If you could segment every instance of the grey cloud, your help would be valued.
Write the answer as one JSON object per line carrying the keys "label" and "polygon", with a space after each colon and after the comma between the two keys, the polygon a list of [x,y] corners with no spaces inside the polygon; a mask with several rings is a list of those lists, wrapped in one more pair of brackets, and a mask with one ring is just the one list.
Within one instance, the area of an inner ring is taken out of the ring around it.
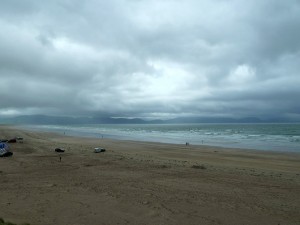
{"label": "grey cloud", "polygon": [[1,1],[0,6],[0,75],[1,79],[0,88],[0,115],[14,113],[33,113],[71,115],[103,115],[148,117],[186,115],[271,116],[282,116],[290,114],[299,114],[299,90],[300,33],[298,28],[300,20],[300,3],[295,0],[287,2],[274,0],[243,2],[235,0],[195,1],[197,0],[179,1],[171,0],[162,2],[153,0],[129,1],[122,0],[104,1],[45,1],[30,0],[22,3],[15,1]]}

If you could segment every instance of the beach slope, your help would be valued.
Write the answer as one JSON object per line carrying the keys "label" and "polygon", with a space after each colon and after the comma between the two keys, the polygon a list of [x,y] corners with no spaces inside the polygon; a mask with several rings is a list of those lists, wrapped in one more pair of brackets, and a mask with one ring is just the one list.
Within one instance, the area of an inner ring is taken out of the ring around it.
{"label": "beach slope", "polygon": [[[27,131],[12,127],[0,126],[0,139],[9,139],[16,136],[25,138],[23,143],[11,143],[10,148],[14,156],[0,159],[0,198],[1,208],[0,217],[15,223],[29,223],[33,225],[55,225],[130,224],[168,224],[247,225],[259,224],[266,225],[293,225],[300,224],[300,155],[295,153],[285,153],[218,148],[205,146],[191,146],[168,144],[71,137],[61,134]],[[105,152],[93,153],[95,147],[106,148]],[[54,148],[62,148],[66,151],[62,153],[55,152]]]}

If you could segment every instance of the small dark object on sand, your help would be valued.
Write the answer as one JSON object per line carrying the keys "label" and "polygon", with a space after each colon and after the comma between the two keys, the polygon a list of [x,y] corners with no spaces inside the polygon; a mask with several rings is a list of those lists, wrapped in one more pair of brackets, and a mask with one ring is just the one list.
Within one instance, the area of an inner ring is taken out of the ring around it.
{"label": "small dark object on sand", "polygon": [[194,165],[190,168],[199,169],[205,169],[207,168],[203,165]]}
{"label": "small dark object on sand", "polygon": [[55,148],[55,152],[65,152],[65,150],[61,148]]}

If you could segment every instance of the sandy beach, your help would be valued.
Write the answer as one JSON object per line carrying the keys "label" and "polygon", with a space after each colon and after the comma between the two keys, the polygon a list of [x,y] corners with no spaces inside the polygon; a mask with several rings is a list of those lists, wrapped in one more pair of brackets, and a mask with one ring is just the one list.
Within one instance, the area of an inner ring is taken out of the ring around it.
{"label": "sandy beach", "polygon": [[[9,139],[17,136],[25,138],[23,143],[10,143],[10,149],[14,153],[12,157],[0,158],[0,200],[1,208],[0,217],[15,223],[29,223],[33,225],[109,225],[125,224],[148,225],[184,224],[219,225],[296,225],[300,223],[300,154],[219,148],[206,146],[190,146],[170,144],[124,141],[104,139],[71,137],[61,134],[20,130],[15,127],[0,126],[0,139]],[[103,147],[107,151],[102,153],[93,153],[94,147]],[[53,150],[58,147],[65,148],[65,153],[58,153]]]}

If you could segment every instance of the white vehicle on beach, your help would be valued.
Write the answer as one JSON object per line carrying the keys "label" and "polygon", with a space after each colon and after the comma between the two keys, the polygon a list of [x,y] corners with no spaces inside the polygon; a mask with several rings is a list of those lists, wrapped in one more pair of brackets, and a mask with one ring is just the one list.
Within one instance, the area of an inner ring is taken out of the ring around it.
{"label": "white vehicle on beach", "polygon": [[107,151],[103,148],[95,148],[94,151],[94,153],[97,153],[103,152]]}

